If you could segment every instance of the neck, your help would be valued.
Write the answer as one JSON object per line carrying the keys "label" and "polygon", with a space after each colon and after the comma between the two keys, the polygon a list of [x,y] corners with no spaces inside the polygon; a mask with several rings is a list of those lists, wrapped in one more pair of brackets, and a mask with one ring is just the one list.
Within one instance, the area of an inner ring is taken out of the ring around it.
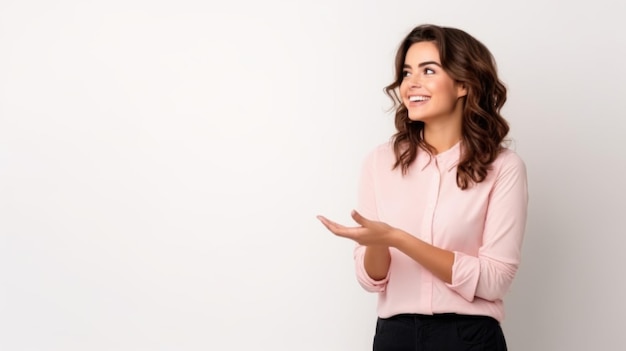
{"label": "neck", "polygon": [[463,105],[462,101],[457,101],[452,111],[445,117],[437,118],[425,123],[423,132],[424,140],[427,144],[434,148],[434,154],[438,154],[449,149],[458,143],[462,138],[462,113]]}
{"label": "neck", "polygon": [[451,148],[461,140],[462,136],[460,125],[458,127],[447,125],[432,126],[428,124],[424,126],[424,139],[426,143],[434,148],[434,153],[438,154]]}

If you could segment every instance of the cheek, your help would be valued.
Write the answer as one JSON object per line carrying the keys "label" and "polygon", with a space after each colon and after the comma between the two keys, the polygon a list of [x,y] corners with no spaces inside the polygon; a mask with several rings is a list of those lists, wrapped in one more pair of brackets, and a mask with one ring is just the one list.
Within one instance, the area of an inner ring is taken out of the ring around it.
{"label": "cheek", "polygon": [[402,82],[399,88],[399,92],[402,99],[403,99],[408,89],[408,85],[403,82]]}

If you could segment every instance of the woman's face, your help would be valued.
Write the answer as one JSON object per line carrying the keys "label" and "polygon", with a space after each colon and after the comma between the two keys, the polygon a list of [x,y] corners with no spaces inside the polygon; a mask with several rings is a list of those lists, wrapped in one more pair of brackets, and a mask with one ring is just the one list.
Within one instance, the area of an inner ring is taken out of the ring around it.
{"label": "woman's face", "polygon": [[428,124],[433,122],[454,119],[460,120],[462,109],[461,98],[468,93],[463,86],[452,79],[442,68],[438,50],[435,44],[431,42],[418,42],[410,46],[405,58],[403,77],[400,87],[400,93],[403,104],[407,107],[409,118],[414,121],[421,121]]}

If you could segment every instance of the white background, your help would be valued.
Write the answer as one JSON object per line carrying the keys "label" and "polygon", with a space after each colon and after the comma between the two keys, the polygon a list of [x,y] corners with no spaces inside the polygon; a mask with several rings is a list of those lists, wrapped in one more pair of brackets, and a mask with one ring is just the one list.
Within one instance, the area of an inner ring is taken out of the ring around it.
{"label": "white background", "polygon": [[557,1],[333,1],[144,1],[13,1],[0,0],[0,350],[369,350],[375,321],[375,296],[361,290],[353,276],[352,243],[332,236],[314,218],[318,213],[347,224],[356,199],[356,180],[363,155],[394,133],[390,103],[381,88],[391,82],[393,55],[398,44],[413,26],[426,22],[462,28],[482,41],[493,51],[510,95],[503,113],[512,126],[511,139],[528,166],[531,203],[522,266],[508,298],[505,328],[510,350],[614,350],[624,347],[623,317],[626,313],[624,272],[625,124],[624,92],[626,49],[623,2],[606,0],[580,4]]}

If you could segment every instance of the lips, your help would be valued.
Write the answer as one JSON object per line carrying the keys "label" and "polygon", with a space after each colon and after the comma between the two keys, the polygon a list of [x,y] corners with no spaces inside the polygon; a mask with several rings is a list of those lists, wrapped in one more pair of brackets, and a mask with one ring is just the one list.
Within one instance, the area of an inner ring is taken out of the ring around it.
{"label": "lips", "polygon": [[419,102],[431,100],[429,96],[419,95],[411,95],[407,97],[410,102]]}

